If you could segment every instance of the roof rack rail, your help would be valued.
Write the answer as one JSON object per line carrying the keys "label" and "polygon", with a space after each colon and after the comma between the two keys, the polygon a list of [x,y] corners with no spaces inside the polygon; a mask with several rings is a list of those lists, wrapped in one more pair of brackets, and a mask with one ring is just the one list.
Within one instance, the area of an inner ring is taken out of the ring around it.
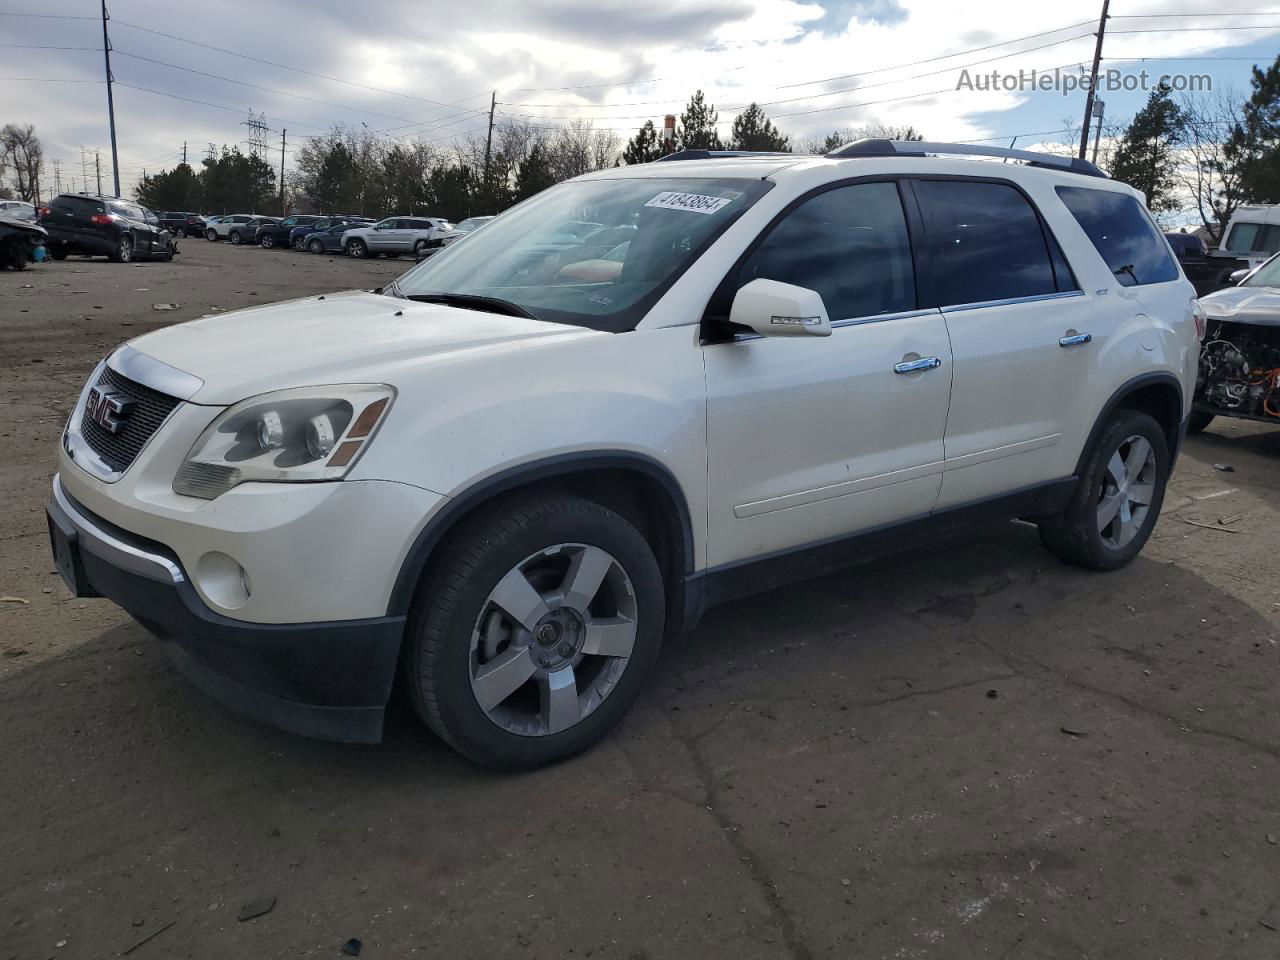
{"label": "roof rack rail", "polygon": [[827,154],[828,158],[905,157],[918,157],[943,154],[999,158],[1022,161],[1031,166],[1056,169],[1088,176],[1107,178],[1107,174],[1091,163],[1080,158],[1059,156],[1037,152],[969,144],[923,141],[900,141],[868,138],[849,143]]}
{"label": "roof rack rail", "polygon": [[734,158],[781,157],[794,157],[794,154],[787,152],[778,152],[729,150],[685,149],[678,152],[660,157],[657,162]]}

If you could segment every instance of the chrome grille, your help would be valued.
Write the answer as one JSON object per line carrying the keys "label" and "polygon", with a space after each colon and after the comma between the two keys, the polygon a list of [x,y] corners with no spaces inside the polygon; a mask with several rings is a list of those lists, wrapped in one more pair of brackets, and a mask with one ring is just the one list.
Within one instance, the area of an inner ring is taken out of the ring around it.
{"label": "chrome grille", "polygon": [[123,422],[123,428],[114,434],[88,417],[82,415],[78,428],[86,443],[109,468],[120,473],[129,467],[146,444],[181,401],[121,375],[106,365],[95,386],[105,387],[123,394],[133,401],[133,407]]}

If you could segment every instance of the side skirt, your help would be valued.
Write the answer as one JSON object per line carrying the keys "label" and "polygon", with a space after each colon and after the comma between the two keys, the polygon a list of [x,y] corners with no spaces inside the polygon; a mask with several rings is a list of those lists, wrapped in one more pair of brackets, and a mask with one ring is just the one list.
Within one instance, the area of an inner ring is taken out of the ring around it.
{"label": "side skirt", "polygon": [[701,571],[688,577],[685,583],[686,606],[681,628],[691,631],[705,611],[718,604],[904,551],[957,534],[980,523],[1057,513],[1065,507],[1077,485],[1076,476],[1037,485],[855,533]]}

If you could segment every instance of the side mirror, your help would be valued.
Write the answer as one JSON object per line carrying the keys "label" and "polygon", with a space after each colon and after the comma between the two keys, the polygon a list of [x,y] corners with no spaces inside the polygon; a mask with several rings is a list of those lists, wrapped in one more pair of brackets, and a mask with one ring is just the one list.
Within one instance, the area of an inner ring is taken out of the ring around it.
{"label": "side mirror", "polygon": [[730,321],[747,327],[763,337],[827,336],[831,334],[830,322],[821,296],[814,290],[768,279],[756,279],[746,284],[736,292],[730,311]]}
{"label": "side mirror", "polygon": [[1252,270],[1249,268],[1241,268],[1229,274],[1229,282],[1234,285],[1239,285]]}

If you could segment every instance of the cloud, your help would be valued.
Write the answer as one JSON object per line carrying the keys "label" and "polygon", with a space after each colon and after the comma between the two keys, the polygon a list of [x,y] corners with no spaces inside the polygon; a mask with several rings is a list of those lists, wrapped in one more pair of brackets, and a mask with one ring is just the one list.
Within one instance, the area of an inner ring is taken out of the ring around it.
{"label": "cloud", "polygon": [[908,20],[908,11],[895,0],[818,0],[815,5],[822,9],[822,16],[806,24],[807,30],[830,36],[843,34],[848,30],[852,21],[885,25],[898,25]]}

